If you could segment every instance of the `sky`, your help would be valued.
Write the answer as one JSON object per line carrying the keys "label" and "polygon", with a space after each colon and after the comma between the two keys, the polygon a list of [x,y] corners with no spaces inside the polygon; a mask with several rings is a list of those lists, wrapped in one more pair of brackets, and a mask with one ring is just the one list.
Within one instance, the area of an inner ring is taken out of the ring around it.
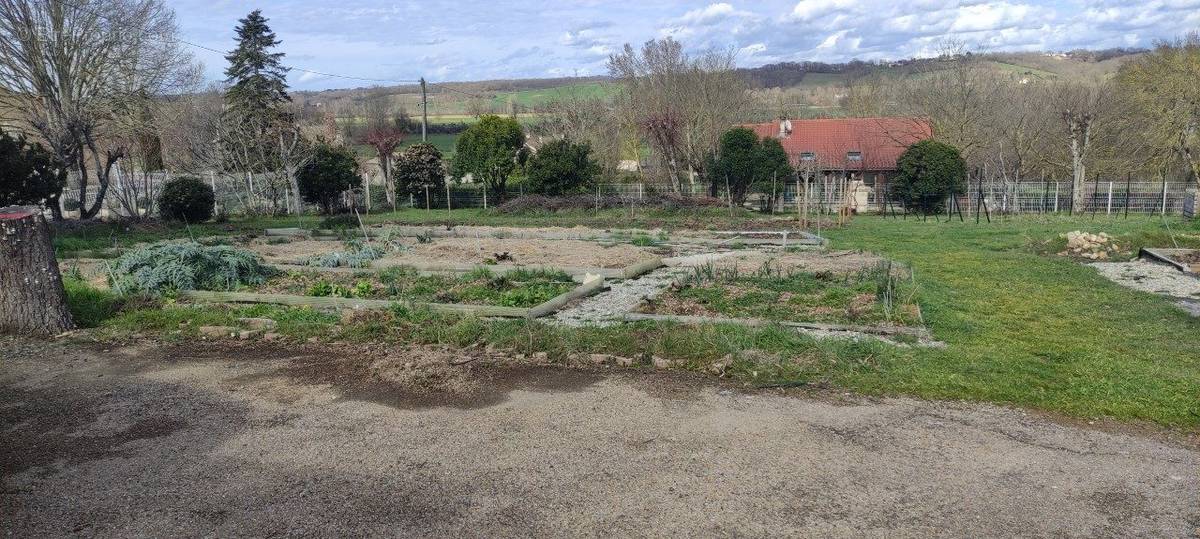
{"label": "sky", "polygon": [[[365,86],[409,81],[421,77],[438,82],[517,78],[605,75],[607,57],[629,43],[636,47],[647,40],[671,36],[695,53],[712,47],[736,49],[738,66],[750,67],[782,61],[884,60],[933,55],[946,37],[980,51],[1057,51],[1081,48],[1146,47],[1200,28],[1200,0],[989,1],[985,0],[762,0],[750,2],[557,0],[552,2],[495,0],[419,1],[355,0],[262,0],[256,3],[227,0],[165,0],[175,10],[183,39],[222,51],[234,48],[233,28],[251,9],[261,9],[278,35],[287,65],[324,73],[371,79],[377,82],[334,77],[296,70],[288,76],[292,88],[306,90]],[[219,80],[226,63],[220,54],[194,48],[210,79]]]}

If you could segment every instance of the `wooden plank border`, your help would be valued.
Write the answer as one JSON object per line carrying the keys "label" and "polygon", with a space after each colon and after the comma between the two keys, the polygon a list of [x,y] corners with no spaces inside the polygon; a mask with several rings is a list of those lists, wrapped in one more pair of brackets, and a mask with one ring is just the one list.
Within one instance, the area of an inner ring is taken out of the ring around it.
{"label": "wooden plank border", "polygon": [[925,328],[919,328],[896,326],[866,326],[780,321],[752,318],[736,318],[678,315],[673,315],[638,313],[627,313],[622,317],[627,321],[669,321],[690,324],[730,324],[754,327],[777,325],[802,329],[838,332],[847,332],[888,336],[903,335],[920,338],[931,338],[930,332]]}
{"label": "wooden plank border", "polygon": [[529,309],[528,318],[532,319],[538,318],[552,314],[556,312],[571,301],[588,296],[597,292],[604,287],[605,281],[603,276],[594,275],[584,280],[583,284],[571,290]]}
{"label": "wooden plank border", "polygon": [[184,291],[179,294],[186,298],[198,301],[217,303],[261,303],[336,309],[384,309],[396,304],[404,305],[411,308],[428,308],[436,312],[460,314],[471,314],[485,317],[528,318],[530,309],[525,308],[481,305],[431,303],[414,302],[403,300],[379,300],[332,297],[319,297],[292,295],[239,292],[204,291]]}

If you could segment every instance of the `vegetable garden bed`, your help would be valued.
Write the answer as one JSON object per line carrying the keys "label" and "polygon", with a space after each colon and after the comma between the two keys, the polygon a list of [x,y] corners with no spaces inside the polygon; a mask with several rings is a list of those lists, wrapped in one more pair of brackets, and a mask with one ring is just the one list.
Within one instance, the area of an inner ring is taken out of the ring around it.
{"label": "vegetable garden bed", "polygon": [[921,326],[921,311],[915,300],[915,288],[905,271],[886,263],[854,273],[842,274],[827,271],[815,272],[789,270],[767,263],[755,270],[747,271],[734,267],[710,265],[698,267],[665,292],[643,305],[639,312],[650,314],[737,318],[787,322],[818,323],[863,326]]}

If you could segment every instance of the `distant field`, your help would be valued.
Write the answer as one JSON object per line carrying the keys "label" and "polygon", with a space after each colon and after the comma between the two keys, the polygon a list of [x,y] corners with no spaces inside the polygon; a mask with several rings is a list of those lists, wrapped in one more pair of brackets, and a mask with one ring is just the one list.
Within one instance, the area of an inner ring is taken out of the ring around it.
{"label": "distant field", "polygon": [[507,107],[510,102],[515,102],[518,106],[535,107],[570,97],[589,98],[605,98],[616,94],[619,87],[616,83],[596,82],[591,83],[571,84],[552,88],[511,92],[497,94],[491,104],[499,110]]}

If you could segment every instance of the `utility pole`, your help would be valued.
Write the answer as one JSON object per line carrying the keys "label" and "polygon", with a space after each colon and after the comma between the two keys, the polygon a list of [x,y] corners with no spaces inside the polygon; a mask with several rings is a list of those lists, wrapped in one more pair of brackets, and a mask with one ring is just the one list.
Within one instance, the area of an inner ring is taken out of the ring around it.
{"label": "utility pole", "polygon": [[421,132],[421,138],[422,142],[427,142],[427,135],[426,137],[428,119],[427,114],[427,99],[426,82],[423,76],[420,80],[421,94],[422,117]]}

